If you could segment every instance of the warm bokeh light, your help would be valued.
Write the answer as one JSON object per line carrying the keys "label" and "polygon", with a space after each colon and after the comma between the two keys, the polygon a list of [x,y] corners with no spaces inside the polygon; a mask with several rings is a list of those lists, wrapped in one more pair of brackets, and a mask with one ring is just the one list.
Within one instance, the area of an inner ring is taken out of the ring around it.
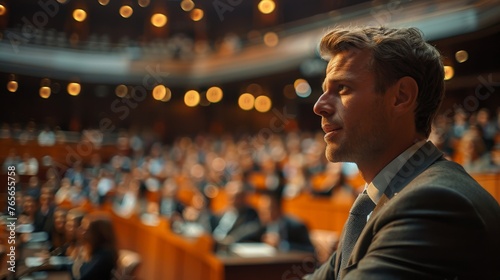
{"label": "warm bokeh light", "polygon": [[82,9],[75,9],[73,12],[73,16],[74,20],[79,21],[77,22],[82,22],[86,19],[87,15],[86,11]]}
{"label": "warm bokeh light", "polygon": [[153,88],[152,95],[154,99],[159,101],[163,100],[164,97],[165,99],[166,93],[166,87],[163,85],[158,85]]}
{"label": "warm bokeh light", "polygon": [[159,101],[166,102],[170,101],[171,97],[172,97],[172,93],[170,89],[167,87],[165,87],[165,96]]}
{"label": "warm bokeh light", "polygon": [[187,12],[191,11],[195,6],[194,2],[190,0],[182,0],[181,4],[180,5],[182,9],[183,10]]}
{"label": "warm bokeh light", "polygon": [[209,88],[206,93],[206,99],[212,103],[216,103],[220,101],[223,97],[223,92],[221,88],[215,86],[210,88]]}
{"label": "warm bokeh light", "polygon": [[150,2],[150,0],[138,0],[138,5],[141,7],[145,7],[149,6]]}
{"label": "warm bokeh light", "polygon": [[253,109],[255,102],[255,98],[252,94],[248,93],[244,93],[239,97],[238,102],[238,104],[240,108],[247,111]]}
{"label": "warm bokeh light", "polygon": [[270,0],[263,0],[259,2],[258,7],[259,11],[264,14],[268,14],[272,13],[275,9],[275,5],[274,1]]}
{"label": "warm bokeh light", "polygon": [[193,9],[190,14],[192,20],[195,21],[199,21],[203,18],[204,14],[204,11],[202,9],[196,8],[197,9]]}
{"label": "warm bokeh light", "polygon": [[109,4],[110,0],[98,0],[99,3],[103,6],[105,6]]}
{"label": "warm bokeh light", "polygon": [[128,90],[127,86],[126,86],[122,84],[123,85],[118,85],[115,90],[115,94],[119,97],[123,98],[127,95],[128,91]]}
{"label": "warm bokeh light", "polygon": [[45,99],[49,98],[51,94],[51,90],[50,87],[46,86],[42,86],[39,91],[40,98],[41,97]]}
{"label": "warm bokeh light", "polygon": [[453,78],[454,74],[454,68],[451,66],[444,66],[444,80],[449,80]]}
{"label": "warm bokeh light", "polygon": [[6,12],[6,7],[4,5],[0,4],[0,16],[4,15]]}
{"label": "warm bokeh light", "polygon": [[79,94],[81,90],[81,85],[79,83],[73,82],[68,84],[67,89],[68,94],[75,96],[79,95]]}
{"label": "warm bokeh light", "polygon": [[200,93],[194,90],[190,90],[185,93],[184,100],[185,104],[190,107],[194,107],[198,105],[200,101]]}
{"label": "warm bokeh light", "polygon": [[263,95],[259,96],[255,99],[255,109],[259,112],[263,112],[261,113],[267,112],[271,109],[272,103],[271,99],[267,96]]}
{"label": "warm bokeh light", "polygon": [[133,8],[131,6],[127,5],[123,5],[120,9],[119,11],[120,15],[124,18],[129,18],[133,13]]}
{"label": "warm bokeh light", "polygon": [[269,47],[275,47],[279,42],[279,36],[274,32],[267,32],[263,37],[265,45]]}
{"label": "warm bokeh light", "polygon": [[17,91],[18,87],[18,85],[17,81],[12,80],[7,83],[7,87],[8,91],[13,93]]}
{"label": "warm bokeh light", "polygon": [[457,62],[462,63],[468,60],[468,52],[464,50],[461,50],[456,52],[455,57],[457,61]]}
{"label": "warm bokeh light", "polygon": [[67,1],[68,0],[57,0],[58,3],[65,4]]}
{"label": "warm bokeh light", "polygon": [[151,21],[152,25],[159,28],[160,27],[164,27],[168,20],[166,15],[160,13],[156,13],[151,17]]}
{"label": "warm bokeh light", "polygon": [[300,97],[305,98],[309,96],[311,94],[312,90],[309,84],[306,80],[302,79],[298,79],[294,82],[294,86],[296,94]]}

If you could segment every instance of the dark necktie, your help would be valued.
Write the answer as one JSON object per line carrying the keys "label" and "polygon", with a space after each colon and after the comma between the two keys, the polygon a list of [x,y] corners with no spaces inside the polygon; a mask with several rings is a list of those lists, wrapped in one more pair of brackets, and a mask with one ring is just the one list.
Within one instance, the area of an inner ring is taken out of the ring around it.
{"label": "dark necktie", "polygon": [[359,194],[358,198],[355,201],[350,211],[350,214],[345,225],[345,229],[343,239],[342,241],[341,260],[339,275],[341,270],[347,266],[348,260],[355,244],[367,221],[367,217],[370,212],[374,210],[375,205],[366,192],[365,190],[363,193]]}

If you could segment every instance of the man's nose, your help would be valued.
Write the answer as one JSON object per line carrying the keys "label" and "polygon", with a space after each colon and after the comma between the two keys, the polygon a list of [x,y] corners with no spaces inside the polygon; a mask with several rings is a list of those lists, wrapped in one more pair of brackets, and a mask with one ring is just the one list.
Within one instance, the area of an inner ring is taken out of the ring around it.
{"label": "man's nose", "polygon": [[313,112],[318,115],[324,117],[333,114],[334,110],[334,106],[333,101],[325,91],[318,99],[315,104],[313,108]]}

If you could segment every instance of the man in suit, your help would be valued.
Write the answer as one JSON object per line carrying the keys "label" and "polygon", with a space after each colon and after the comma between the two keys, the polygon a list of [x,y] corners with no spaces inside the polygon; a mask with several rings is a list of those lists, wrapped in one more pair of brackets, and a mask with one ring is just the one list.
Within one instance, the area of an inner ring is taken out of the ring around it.
{"label": "man in suit", "polygon": [[217,224],[213,231],[213,236],[217,243],[223,247],[231,244],[235,242],[245,241],[248,234],[249,229],[253,227],[254,223],[260,223],[257,211],[246,202],[246,192],[242,181],[238,180],[233,180],[226,184],[225,188],[228,200],[228,206],[217,219]]}
{"label": "man in suit", "polygon": [[347,28],[338,27],[322,37],[320,48],[322,55],[329,59],[322,94],[314,106],[314,112],[320,116],[326,144],[326,157],[333,162],[356,162],[366,183],[365,189],[355,202],[336,251],[325,264],[304,279],[491,279],[500,279],[500,208],[498,202],[490,195],[457,164],[444,159],[441,152],[430,142],[426,141],[430,133],[431,124],[444,95],[443,66],[439,52],[425,41],[420,31],[414,28],[357,27]]}
{"label": "man in suit", "polygon": [[248,230],[248,236],[244,238],[246,241],[263,242],[268,244],[282,251],[302,251],[314,253],[314,247],[310,239],[308,230],[305,224],[299,220],[291,216],[284,214],[282,208],[282,197],[279,191],[266,191],[260,196],[258,211],[261,223],[254,223],[254,228]]}

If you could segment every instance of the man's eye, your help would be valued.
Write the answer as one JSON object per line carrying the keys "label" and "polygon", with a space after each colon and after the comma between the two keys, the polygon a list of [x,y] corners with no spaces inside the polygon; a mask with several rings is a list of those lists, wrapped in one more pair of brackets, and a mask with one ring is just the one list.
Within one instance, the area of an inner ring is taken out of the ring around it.
{"label": "man's eye", "polygon": [[339,84],[337,89],[339,93],[344,92],[348,90],[348,87],[346,85],[340,84]]}

